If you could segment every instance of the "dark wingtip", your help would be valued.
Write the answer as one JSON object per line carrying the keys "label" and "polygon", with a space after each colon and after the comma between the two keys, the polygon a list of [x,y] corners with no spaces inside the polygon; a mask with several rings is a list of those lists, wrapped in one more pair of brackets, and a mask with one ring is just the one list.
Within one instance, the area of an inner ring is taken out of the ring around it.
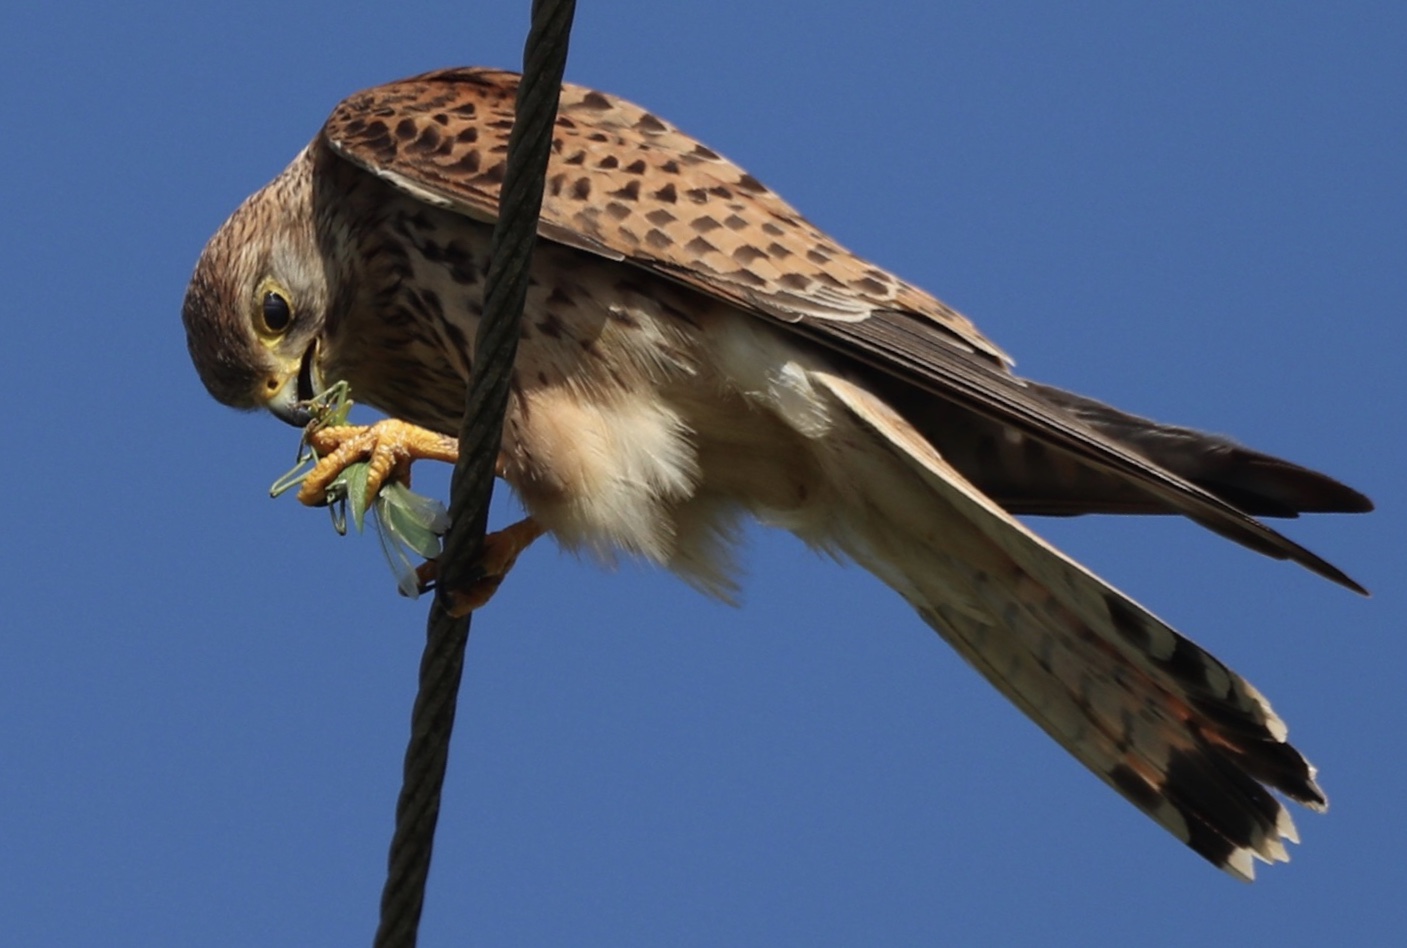
{"label": "dark wingtip", "polygon": [[1299,561],[1314,572],[1348,589],[1365,597],[1370,597],[1371,593],[1368,589],[1350,577],[1343,571],[1317,556],[1313,556],[1312,560],[1299,559]]}
{"label": "dark wingtip", "polygon": [[1247,513],[1257,516],[1294,518],[1301,513],[1364,513],[1374,509],[1372,501],[1362,493],[1320,472],[1210,436],[1203,436],[1211,450],[1180,457],[1162,457],[1157,460]]}
{"label": "dark wingtip", "polygon": [[1266,473],[1264,483],[1268,493],[1293,505],[1297,511],[1305,513],[1364,513],[1374,510],[1374,504],[1366,495],[1325,474],[1288,462],[1262,455],[1254,458],[1248,468]]}
{"label": "dark wingtip", "polygon": [[1121,411],[1097,401],[1050,386],[1027,381],[1028,388],[1043,399],[1143,457],[1214,494],[1245,513],[1256,516],[1293,518],[1301,513],[1362,513],[1375,509],[1371,500],[1360,492],[1327,475],[1295,463],[1248,448],[1228,438],[1190,428],[1165,424]]}
{"label": "dark wingtip", "polygon": [[1367,597],[1371,595],[1367,588],[1361,585],[1342,570],[1296,543],[1289,557],[1319,575],[1363,596]]}
{"label": "dark wingtip", "polygon": [[1300,545],[1291,543],[1291,548],[1286,551],[1287,557],[1299,563],[1315,573],[1365,597],[1371,596],[1367,588],[1359,583],[1338,567]]}
{"label": "dark wingtip", "polygon": [[1200,525],[1247,548],[1276,559],[1296,562],[1316,574],[1363,596],[1370,596],[1369,591],[1342,570],[1300,544],[1271,529],[1259,521],[1250,518],[1230,519],[1189,513],[1189,517]]}
{"label": "dark wingtip", "polygon": [[1358,513],[1367,513],[1375,510],[1375,505],[1372,500],[1365,495],[1344,485],[1339,484],[1343,491],[1353,499],[1337,512]]}

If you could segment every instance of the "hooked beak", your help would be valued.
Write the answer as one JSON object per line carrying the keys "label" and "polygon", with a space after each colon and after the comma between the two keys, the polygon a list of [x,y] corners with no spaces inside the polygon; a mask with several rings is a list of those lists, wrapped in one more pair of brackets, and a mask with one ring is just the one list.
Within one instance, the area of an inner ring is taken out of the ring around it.
{"label": "hooked beak", "polygon": [[307,348],[300,362],[298,371],[287,378],[279,389],[265,404],[269,411],[281,420],[293,426],[301,428],[305,427],[314,419],[309,403],[321,388],[321,380],[315,364],[318,345],[315,340]]}

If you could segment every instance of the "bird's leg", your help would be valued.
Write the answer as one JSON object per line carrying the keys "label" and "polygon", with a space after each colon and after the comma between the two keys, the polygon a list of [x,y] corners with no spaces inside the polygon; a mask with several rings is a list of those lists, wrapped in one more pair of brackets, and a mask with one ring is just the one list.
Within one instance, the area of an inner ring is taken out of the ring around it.
{"label": "bird's leg", "polygon": [[327,504],[326,490],[345,468],[358,461],[367,461],[367,501],[374,497],[389,479],[408,483],[411,462],[427,458],[453,463],[458,459],[458,444],[456,439],[395,419],[386,419],[369,426],[341,426],[320,428],[308,433],[308,442],[320,459],[304,480],[298,494],[299,501],[312,507]]}
{"label": "bird's leg", "polygon": [[[502,530],[487,534],[471,580],[462,587],[445,590],[450,614],[456,617],[465,615],[485,605],[495,593],[520,554],[546,531],[534,518],[528,517]],[[416,570],[422,591],[430,588],[438,580],[439,562],[431,559]]]}
{"label": "bird's leg", "polygon": [[[368,464],[366,488],[368,503],[389,479],[409,483],[410,464],[419,459],[437,460],[453,464],[458,460],[458,440],[396,419],[386,419],[369,426],[339,426],[316,429],[308,434],[308,442],[320,459],[304,480],[297,499],[310,507],[327,504],[326,491],[347,466],[363,460]],[[452,615],[461,616],[486,605],[522,552],[546,531],[530,516],[502,530],[487,534],[472,578],[465,587],[446,591]],[[415,570],[423,592],[438,579],[439,561],[431,559]],[[495,473],[502,478],[505,468],[501,455],[495,466]]]}

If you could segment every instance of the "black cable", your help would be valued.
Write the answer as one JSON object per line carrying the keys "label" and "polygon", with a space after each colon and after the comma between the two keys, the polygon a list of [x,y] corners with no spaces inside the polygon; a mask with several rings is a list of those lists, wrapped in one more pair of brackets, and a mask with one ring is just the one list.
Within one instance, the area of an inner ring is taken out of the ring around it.
{"label": "black cable", "polygon": [[519,332],[574,9],[575,0],[533,0],[531,28],[525,45],[523,76],[518,89],[498,218],[494,229],[483,316],[478,331],[451,492],[451,525],[439,562],[438,591],[430,610],[408,746],[375,943],[376,948],[409,948],[416,944],[470,624],[469,617],[450,616],[444,591],[462,588],[471,580],[483,544],[506,403]]}

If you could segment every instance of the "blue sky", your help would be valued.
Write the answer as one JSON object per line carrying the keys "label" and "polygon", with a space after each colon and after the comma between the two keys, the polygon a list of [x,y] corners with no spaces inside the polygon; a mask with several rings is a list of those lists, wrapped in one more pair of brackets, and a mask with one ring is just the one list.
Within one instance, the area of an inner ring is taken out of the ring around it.
{"label": "blue sky", "polygon": [[[874,579],[813,556],[787,536],[753,532],[742,609],[707,602],[670,577],[628,565],[611,573],[540,545],[475,623],[423,931],[423,945],[681,945],[1374,943],[1403,925],[1407,598],[1402,594],[1407,183],[1407,8],[1393,3],[1082,4],[632,2],[582,3],[567,76],[643,103],[741,163],[847,244],[968,313],[1033,376],[1160,418],[1213,429],[1337,475],[1379,501],[1377,514],[1291,522],[1286,529],[1375,590],[1367,601],[1177,521],[1039,522],[1037,528],[1213,650],[1269,695],[1320,772],[1333,804],[1327,817],[1298,813],[1304,845],[1250,888],[1213,871],[1096,781],[993,692]],[[178,309],[202,244],[240,199],[282,169],[341,97],[364,87],[452,63],[517,66],[527,17],[527,0],[489,4],[11,4],[0,16],[0,261],[7,289],[0,366],[8,512],[0,540],[0,914],[15,945],[338,945],[367,943],[372,934],[423,630],[424,604],[398,599],[374,538],[337,538],[322,515],[264,495],[293,455],[296,434],[271,418],[230,413],[207,398],[187,360]]]}

